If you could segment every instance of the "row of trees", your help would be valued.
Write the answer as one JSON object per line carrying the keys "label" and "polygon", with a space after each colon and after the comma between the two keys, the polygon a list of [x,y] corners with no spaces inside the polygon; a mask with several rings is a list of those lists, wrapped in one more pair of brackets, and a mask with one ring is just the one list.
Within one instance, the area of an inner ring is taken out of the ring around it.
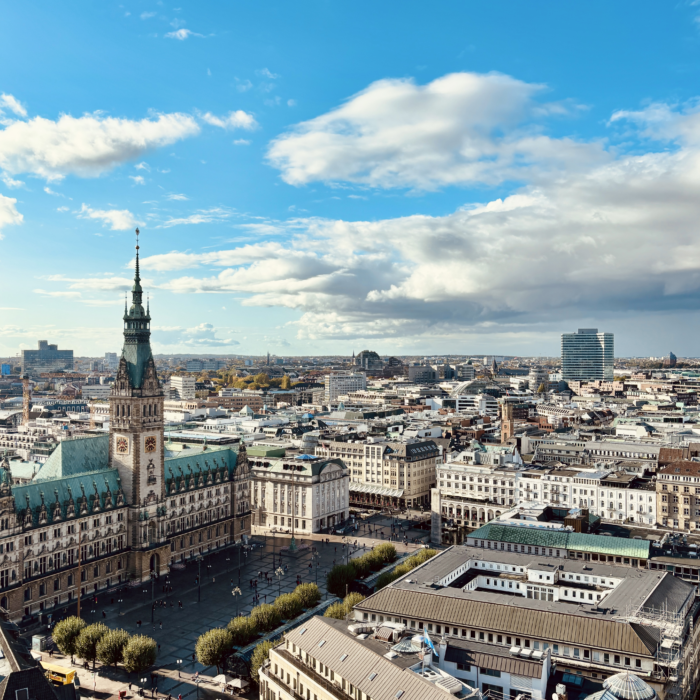
{"label": "row of trees", "polygon": [[87,662],[92,662],[94,669],[96,660],[105,665],[116,666],[121,663],[128,672],[141,672],[155,663],[157,652],[157,644],[152,638],[141,635],[130,636],[124,629],[110,629],[105,624],[100,622],[89,625],[82,619],[72,616],[56,624],[53,631],[53,638],[59,650],[73,661],[73,657],[77,656]]}
{"label": "row of trees", "polygon": [[207,631],[198,638],[195,649],[198,661],[206,666],[215,665],[218,672],[235,647],[245,646],[259,635],[274,630],[285,620],[295,619],[304,609],[312,608],[320,602],[321,595],[317,586],[311,582],[298,585],[293,592],[278,596],[272,604],[261,604],[252,609],[248,616],[239,616],[231,620],[226,628],[217,628]]}
{"label": "row of trees", "polygon": [[397,566],[391,571],[385,572],[378,577],[375,589],[379,590],[400,577],[409,572],[413,569],[427,561],[438,553],[435,549],[423,549],[416,553]]}
{"label": "row of trees", "polygon": [[370,574],[379,570],[396,560],[396,549],[391,543],[385,543],[357,558],[351,559],[347,565],[336,565],[327,575],[327,590],[340,598],[346,595],[346,588],[359,578],[364,578]]}

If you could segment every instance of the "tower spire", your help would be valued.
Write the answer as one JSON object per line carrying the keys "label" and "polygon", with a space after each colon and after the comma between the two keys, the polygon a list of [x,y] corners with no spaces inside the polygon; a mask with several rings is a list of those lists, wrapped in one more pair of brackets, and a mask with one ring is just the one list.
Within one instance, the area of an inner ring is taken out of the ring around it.
{"label": "tower spire", "polygon": [[140,240],[138,239],[140,232],[138,228],[135,229],[136,237],[136,251],[135,274],[135,285],[140,283],[139,258],[139,251],[140,247],[138,241]]}

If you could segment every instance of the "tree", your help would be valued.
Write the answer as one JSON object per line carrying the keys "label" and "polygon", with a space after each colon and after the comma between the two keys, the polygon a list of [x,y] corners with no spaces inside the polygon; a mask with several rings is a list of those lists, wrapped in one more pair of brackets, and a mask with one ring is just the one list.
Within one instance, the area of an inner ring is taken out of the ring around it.
{"label": "tree", "polygon": [[93,663],[93,670],[97,654],[97,645],[109,630],[104,623],[100,622],[88,626],[83,629],[77,639],[76,644],[76,654],[85,661]]}
{"label": "tree", "polygon": [[269,385],[270,381],[270,376],[265,373],[260,373],[254,376],[254,382],[260,385]]}
{"label": "tree", "polygon": [[302,583],[296,587],[294,593],[299,596],[303,608],[310,609],[319,603],[321,599],[321,594],[316,584],[312,583]]}
{"label": "tree", "polygon": [[282,378],[280,384],[280,388],[284,390],[288,390],[291,389],[291,380],[289,376],[285,374]]}
{"label": "tree", "polygon": [[344,620],[346,615],[345,607],[343,602],[338,602],[329,606],[324,613],[324,617],[334,618],[335,619]]}
{"label": "tree", "polygon": [[130,639],[130,635],[124,629],[110,630],[101,638],[97,644],[96,650],[97,658],[102,664],[107,665],[115,666],[123,661],[123,655],[124,649]]}
{"label": "tree", "polygon": [[252,609],[250,615],[251,620],[258,631],[263,632],[271,631],[280,625],[281,621],[281,617],[279,612],[273,605],[267,604],[261,604]]}
{"label": "tree", "polygon": [[276,643],[271,641],[264,641],[256,646],[251,657],[251,676],[257,684],[259,681],[259,670],[269,657],[270,650],[275,647]]}
{"label": "tree", "polygon": [[85,621],[75,616],[73,616],[61,621],[56,624],[52,633],[53,639],[61,653],[71,657],[71,663],[73,662],[73,658],[76,653],[76,642],[81,632],[86,626]]}
{"label": "tree", "polygon": [[300,597],[293,593],[281,594],[276,598],[273,604],[278,611],[282,619],[286,620],[290,620],[298,616],[302,610],[302,603]]}
{"label": "tree", "polygon": [[341,597],[346,594],[346,586],[354,582],[356,575],[356,569],[351,565],[341,565],[334,566],[327,575],[327,590],[334,595]]}
{"label": "tree", "polygon": [[231,635],[233,646],[245,646],[256,635],[257,631],[253,622],[249,617],[240,616],[231,620],[227,626],[227,628]]}
{"label": "tree", "polygon": [[157,644],[152,638],[142,635],[135,635],[130,638],[124,649],[123,656],[123,661],[125,669],[129,672],[134,672],[138,673],[146,669],[154,664],[157,656]]}
{"label": "tree", "polygon": [[346,610],[346,614],[350,613],[358,603],[359,603],[366,598],[361,593],[353,592],[346,596],[343,602]]}
{"label": "tree", "polygon": [[226,657],[231,653],[233,644],[232,639],[232,635],[228,629],[215,628],[206,632],[199,637],[196,643],[195,650],[198,661],[205,666],[216,665],[218,675],[220,667],[224,664]]}
{"label": "tree", "polygon": [[546,393],[546,389],[544,383],[542,383],[538,388],[537,393],[542,394],[542,393]]}

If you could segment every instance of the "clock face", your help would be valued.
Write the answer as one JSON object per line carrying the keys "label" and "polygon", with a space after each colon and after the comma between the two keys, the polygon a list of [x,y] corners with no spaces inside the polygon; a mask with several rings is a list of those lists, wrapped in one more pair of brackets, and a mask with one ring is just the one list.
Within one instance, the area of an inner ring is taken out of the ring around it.
{"label": "clock face", "polygon": [[122,454],[128,454],[129,448],[129,443],[127,438],[123,437],[117,437],[116,442],[116,449],[117,453]]}
{"label": "clock face", "polygon": [[145,440],[145,451],[148,453],[155,452],[157,444],[156,437],[152,436],[148,436]]}

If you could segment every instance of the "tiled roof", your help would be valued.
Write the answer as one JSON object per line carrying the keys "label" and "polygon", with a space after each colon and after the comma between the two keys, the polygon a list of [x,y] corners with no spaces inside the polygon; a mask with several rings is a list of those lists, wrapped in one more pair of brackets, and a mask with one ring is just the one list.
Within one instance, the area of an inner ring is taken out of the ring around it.
{"label": "tiled roof", "polygon": [[166,480],[190,473],[205,472],[208,468],[215,469],[224,467],[230,476],[235,471],[238,455],[238,445],[221,447],[209,447],[204,451],[198,450],[191,452],[185,450],[172,457],[166,457],[164,463],[165,476]]}
{"label": "tiled roof", "polygon": [[106,469],[109,465],[109,434],[64,440],[63,440],[49,457],[35,477],[35,481],[58,478],[88,472],[92,472]]}
{"label": "tiled roof", "polygon": [[521,636],[547,641],[554,639],[560,643],[607,649],[614,649],[632,654],[648,656],[655,651],[655,644],[651,648],[630,624],[614,620],[553,612],[479,600],[449,596],[388,586],[357,604],[355,609],[360,611],[420,620],[429,620],[435,623]]}

